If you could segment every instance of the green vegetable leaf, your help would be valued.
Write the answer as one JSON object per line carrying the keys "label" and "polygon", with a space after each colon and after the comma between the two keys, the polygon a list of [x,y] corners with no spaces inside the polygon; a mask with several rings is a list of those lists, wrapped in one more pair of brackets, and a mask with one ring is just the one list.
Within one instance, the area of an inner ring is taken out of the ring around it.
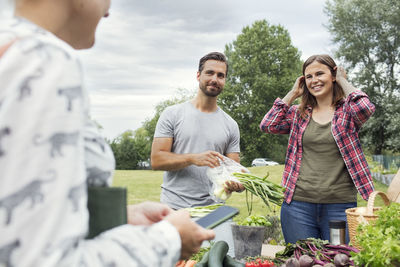
{"label": "green vegetable leaf", "polygon": [[358,266],[396,266],[400,265],[400,203],[392,203],[388,206],[383,208],[377,212],[378,218],[372,223],[358,225],[356,240],[363,249],[358,253],[352,253],[354,263]]}

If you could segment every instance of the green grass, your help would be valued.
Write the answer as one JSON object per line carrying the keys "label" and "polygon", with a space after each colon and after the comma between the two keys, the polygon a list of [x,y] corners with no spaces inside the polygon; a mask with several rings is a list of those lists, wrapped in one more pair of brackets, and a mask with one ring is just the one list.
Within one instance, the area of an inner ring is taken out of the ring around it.
{"label": "green grass", "polygon": [[117,170],[114,175],[113,186],[120,187],[127,187],[128,194],[128,198],[127,200],[128,204],[136,204],[145,201],[153,201],[160,202],[161,187],[160,187],[162,183],[163,171],[141,170]]}
{"label": "green grass", "polygon": [[[128,191],[128,204],[134,204],[146,201],[159,201],[160,197],[163,172],[162,171],[142,170],[133,170],[129,171],[116,171],[114,178],[113,186],[127,187]],[[276,183],[280,183],[284,167],[282,164],[277,166],[255,167],[248,168],[252,174],[262,177],[269,173],[268,179]],[[248,216],[245,193],[233,193],[231,197],[227,200],[226,204],[238,208],[240,212],[238,219]],[[260,214],[264,215],[276,213],[279,217],[279,207],[275,207],[272,211],[267,208],[261,200],[254,198],[253,205],[253,210],[252,214]],[[376,190],[387,192],[387,186],[381,183],[375,181]],[[380,207],[384,205],[382,201],[378,195],[375,202],[375,207]],[[364,201],[358,194],[358,206],[366,206],[368,202]]]}

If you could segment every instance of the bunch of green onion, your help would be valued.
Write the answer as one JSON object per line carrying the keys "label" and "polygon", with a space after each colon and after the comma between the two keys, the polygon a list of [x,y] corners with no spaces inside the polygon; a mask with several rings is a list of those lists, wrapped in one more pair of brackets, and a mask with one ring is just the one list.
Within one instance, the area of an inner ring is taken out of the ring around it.
{"label": "bunch of green onion", "polygon": [[223,205],[224,204],[215,204],[213,205],[203,206],[199,206],[187,208],[185,208],[190,214],[191,217],[202,217],[208,214],[213,211],[219,207]]}
{"label": "bunch of green onion", "polygon": [[[237,178],[239,182],[243,185],[246,190],[246,197],[247,207],[250,215],[252,208],[252,199],[253,195],[258,197],[265,203],[267,207],[271,208],[271,203],[279,206],[283,203],[284,195],[285,188],[268,180],[267,180],[269,173],[263,178],[247,173],[236,172],[231,175]],[[251,202],[248,201],[248,192],[252,193],[251,194]]]}

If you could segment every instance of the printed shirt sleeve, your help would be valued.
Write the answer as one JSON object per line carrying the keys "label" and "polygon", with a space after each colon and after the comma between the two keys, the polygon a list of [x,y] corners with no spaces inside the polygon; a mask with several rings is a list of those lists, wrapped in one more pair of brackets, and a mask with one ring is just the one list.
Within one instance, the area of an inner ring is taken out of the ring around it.
{"label": "printed shirt sleeve", "polygon": [[87,115],[86,117],[85,127],[84,134],[84,145],[85,157],[86,177],[88,186],[106,187],[111,185],[115,167],[115,161],[113,153],[111,148],[100,134],[97,126]]}
{"label": "printed shirt sleeve", "polygon": [[63,266],[107,266],[107,262],[113,266],[143,266],[143,262],[148,266],[173,266],[179,257],[180,247],[180,238],[175,228],[167,222],[161,222],[149,227],[124,225],[105,232],[94,240],[85,240],[88,222],[86,177],[84,144],[85,114],[84,108],[87,96],[82,84],[81,68],[76,58],[63,48],[32,38],[27,38],[16,41],[0,59],[0,140],[0,168],[2,175],[0,179],[0,265],[13,266],[40,266],[44,267]]}
{"label": "printed shirt sleeve", "polygon": [[272,107],[267,113],[264,117],[259,126],[262,131],[267,133],[278,134],[289,134],[293,120],[295,114],[298,106],[292,106],[290,107],[279,98],[274,101],[274,103]]}

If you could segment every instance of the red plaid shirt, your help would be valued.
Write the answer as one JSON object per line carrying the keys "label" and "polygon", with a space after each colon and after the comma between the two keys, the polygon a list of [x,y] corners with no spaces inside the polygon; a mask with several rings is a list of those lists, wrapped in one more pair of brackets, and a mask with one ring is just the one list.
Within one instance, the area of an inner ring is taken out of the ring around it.
{"label": "red plaid shirt", "polygon": [[[361,91],[351,92],[351,94],[337,106],[332,121],[332,133],[350,175],[358,191],[366,201],[370,193],[374,191],[374,187],[368,165],[362,150],[358,135],[359,130],[363,124],[368,120],[375,110],[375,106],[370,101],[367,95]],[[285,200],[289,205],[293,196],[300,168],[302,157],[302,138],[305,130],[309,122],[312,111],[310,106],[307,111],[307,116],[303,119],[300,115],[297,105],[289,106],[279,98],[274,101],[273,106],[265,116],[260,125],[261,130],[267,133],[280,134],[290,134],[285,162],[285,168],[283,173],[282,186],[286,187],[285,196]]]}

